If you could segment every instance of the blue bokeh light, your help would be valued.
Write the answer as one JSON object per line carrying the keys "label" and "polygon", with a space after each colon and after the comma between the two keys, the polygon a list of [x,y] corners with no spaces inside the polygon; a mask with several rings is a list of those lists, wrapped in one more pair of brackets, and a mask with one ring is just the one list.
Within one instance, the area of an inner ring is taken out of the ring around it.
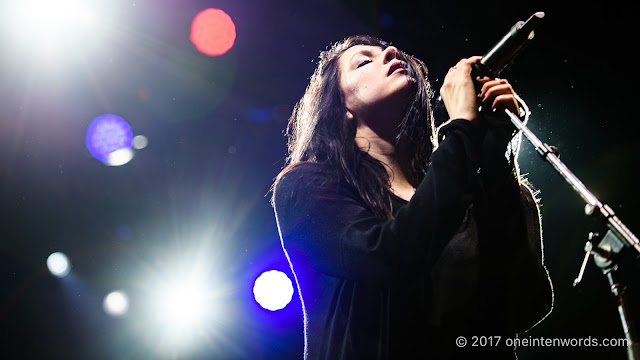
{"label": "blue bokeh light", "polygon": [[273,109],[269,108],[256,108],[258,109],[253,109],[250,114],[251,119],[253,122],[260,123],[264,123],[272,120],[273,118]]}

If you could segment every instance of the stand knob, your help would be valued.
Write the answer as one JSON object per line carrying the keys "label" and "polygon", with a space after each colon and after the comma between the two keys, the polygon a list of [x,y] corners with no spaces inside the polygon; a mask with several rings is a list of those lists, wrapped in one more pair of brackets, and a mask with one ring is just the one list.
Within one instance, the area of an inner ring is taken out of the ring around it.
{"label": "stand knob", "polygon": [[594,247],[593,242],[598,241],[603,237],[598,233],[590,232],[588,236],[589,241],[587,241],[584,248],[585,254],[578,276],[573,283],[573,287],[578,287],[584,275],[588,261],[591,255],[593,255],[595,261],[599,264],[597,265],[603,264],[609,261],[611,257],[611,252],[604,248],[597,246]]}
{"label": "stand knob", "polygon": [[[587,241],[584,248],[585,252],[585,256],[582,263],[578,276],[574,279],[573,284],[573,288],[577,288],[580,284],[584,275],[588,261],[592,253],[593,245],[590,241]],[[591,233],[590,233],[590,239],[591,237]]]}

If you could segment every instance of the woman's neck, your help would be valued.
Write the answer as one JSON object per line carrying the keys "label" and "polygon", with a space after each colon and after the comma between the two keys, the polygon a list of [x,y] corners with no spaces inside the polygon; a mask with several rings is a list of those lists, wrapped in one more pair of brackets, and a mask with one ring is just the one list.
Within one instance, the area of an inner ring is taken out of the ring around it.
{"label": "woman's neck", "polygon": [[366,152],[371,156],[382,163],[387,171],[389,178],[392,192],[401,198],[409,201],[415,192],[415,188],[411,183],[411,175],[412,171],[411,164],[411,159],[407,152],[400,148],[396,148],[394,137],[384,138],[380,136],[368,126],[362,124],[357,128],[355,140],[356,144],[361,150]]}

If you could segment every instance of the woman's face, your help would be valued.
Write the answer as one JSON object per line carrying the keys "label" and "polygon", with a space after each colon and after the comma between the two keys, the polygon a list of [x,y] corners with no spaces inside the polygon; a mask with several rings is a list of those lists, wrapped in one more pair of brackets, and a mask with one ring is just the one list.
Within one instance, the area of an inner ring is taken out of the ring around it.
{"label": "woman's face", "polygon": [[337,61],[340,71],[340,87],[343,91],[348,117],[364,120],[383,114],[401,114],[408,101],[412,79],[408,75],[407,64],[399,58],[399,51],[391,45],[385,49],[377,46],[357,45],[346,50]]}

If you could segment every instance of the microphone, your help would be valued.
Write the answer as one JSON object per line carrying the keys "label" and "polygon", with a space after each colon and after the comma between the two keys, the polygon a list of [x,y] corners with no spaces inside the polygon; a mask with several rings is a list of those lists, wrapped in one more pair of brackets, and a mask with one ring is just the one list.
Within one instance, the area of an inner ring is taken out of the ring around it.
{"label": "microphone", "polygon": [[536,12],[526,21],[519,21],[514,25],[511,28],[504,37],[491,48],[482,58],[479,62],[474,64],[472,72],[473,78],[480,76],[497,77],[500,72],[511,62],[521,50],[534,36],[534,29],[541,23],[544,16],[544,12]]}
{"label": "microphone", "polygon": [[[542,21],[545,15],[544,12],[536,12],[525,21],[519,21],[514,25],[510,29],[482,58],[481,60],[473,65],[471,74],[473,79],[484,76],[493,77],[497,77],[504,68],[513,61],[516,56],[534,36],[534,30]],[[447,118],[446,110],[441,96],[438,96],[434,108],[436,121],[438,117]]]}

